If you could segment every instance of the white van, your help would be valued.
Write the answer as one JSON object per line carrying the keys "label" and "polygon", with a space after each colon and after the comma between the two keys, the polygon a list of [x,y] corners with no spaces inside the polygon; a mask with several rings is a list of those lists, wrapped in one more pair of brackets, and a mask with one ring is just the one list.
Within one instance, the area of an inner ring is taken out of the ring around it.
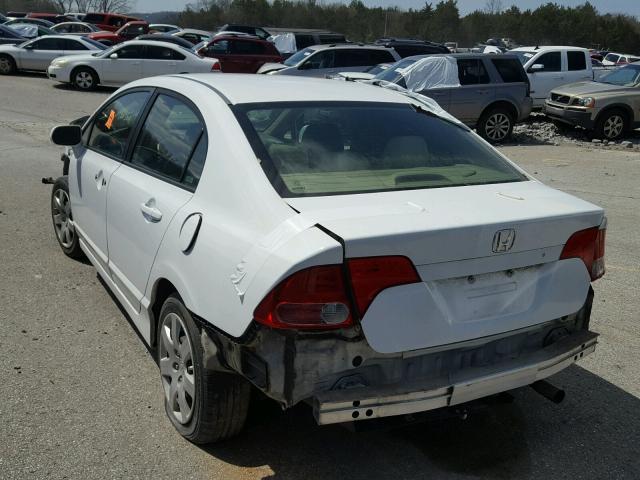
{"label": "white van", "polygon": [[584,48],[563,46],[548,46],[521,47],[508,51],[519,57],[529,78],[531,87],[531,94],[534,109],[541,109],[551,90],[559,86],[580,81],[592,81],[594,77],[591,60],[588,50]]}

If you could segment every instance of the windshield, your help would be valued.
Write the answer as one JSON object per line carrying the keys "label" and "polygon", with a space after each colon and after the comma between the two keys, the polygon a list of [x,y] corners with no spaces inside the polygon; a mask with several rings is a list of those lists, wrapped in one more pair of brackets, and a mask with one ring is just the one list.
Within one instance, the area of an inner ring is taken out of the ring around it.
{"label": "windshield", "polygon": [[622,86],[633,86],[639,83],[640,79],[640,65],[628,65],[614,70],[600,78],[600,82],[610,84]]}
{"label": "windshield", "polygon": [[309,48],[304,49],[297,52],[282,63],[287,66],[294,66],[310,55],[315,51]]}
{"label": "windshield", "polygon": [[404,69],[405,69],[417,62],[420,58],[406,58],[394,64],[385,70],[377,74],[372,80],[376,80],[385,81],[392,83],[398,83],[402,86],[406,88],[402,74]]}
{"label": "windshield", "polygon": [[523,181],[527,179],[490,147],[479,140],[468,130],[407,104],[356,102],[290,102],[240,105],[233,108],[267,176],[282,197],[314,196],[446,187]]}
{"label": "windshield", "polygon": [[381,64],[375,65],[364,71],[372,75],[377,75],[382,72],[387,70],[388,69],[392,66],[392,64],[384,63],[385,64]]}
{"label": "windshield", "polygon": [[535,53],[526,51],[520,51],[512,50],[507,52],[507,53],[512,54],[517,56],[523,66],[525,64],[535,55]]}

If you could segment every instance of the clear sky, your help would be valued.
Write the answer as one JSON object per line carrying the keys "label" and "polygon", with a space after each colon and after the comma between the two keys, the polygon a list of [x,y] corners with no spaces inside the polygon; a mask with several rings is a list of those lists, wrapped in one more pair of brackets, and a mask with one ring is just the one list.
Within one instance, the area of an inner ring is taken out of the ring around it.
{"label": "clear sky", "polygon": [[[600,11],[604,13],[624,13],[632,15],[640,15],[640,0],[591,0],[592,4]],[[134,0],[135,4],[132,10],[143,13],[166,10],[175,11],[183,10],[189,0]],[[426,0],[363,0],[363,3],[369,6],[398,6],[402,8],[420,8]],[[459,9],[463,15],[475,10],[484,8],[486,0],[458,0]],[[522,9],[535,8],[540,5],[546,3],[551,0],[503,0],[503,5],[507,7],[514,4]],[[583,4],[585,0],[556,0],[556,3],[571,6]],[[324,3],[333,3],[340,0],[318,0]],[[439,0],[428,0],[434,5]],[[196,3],[192,0],[191,3]]]}

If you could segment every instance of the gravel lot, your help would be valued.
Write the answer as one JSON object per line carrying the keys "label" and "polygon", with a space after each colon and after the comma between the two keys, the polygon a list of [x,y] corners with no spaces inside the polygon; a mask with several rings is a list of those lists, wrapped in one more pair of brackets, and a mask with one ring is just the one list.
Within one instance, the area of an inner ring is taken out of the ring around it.
{"label": "gravel lot", "polygon": [[305,405],[284,414],[265,401],[255,406],[247,430],[238,438],[204,450],[188,443],[175,432],[165,417],[157,368],[143,344],[90,265],[72,261],[59,252],[49,217],[50,187],[40,184],[41,177],[60,175],[59,149],[47,141],[49,128],[93,111],[110,92],[83,93],[56,86],[38,74],[0,78],[2,97],[0,107],[0,295],[3,305],[0,311],[0,479],[116,478],[279,479],[374,479],[565,478],[569,479],[640,478],[640,184],[640,151],[636,148],[609,148],[562,141],[556,146],[539,143],[527,133],[529,146],[503,146],[502,151],[546,183],[606,207],[608,214],[607,275],[598,282],[591,327],[602,335],[595,354],[551,379],[555,384],[566,389],[568,398],[560,405],[553,405],[529,389],[517,390],[514,403],[494,406],[464,420],[439,420],[403,428],[352,432],[340,426],[317,427]]}

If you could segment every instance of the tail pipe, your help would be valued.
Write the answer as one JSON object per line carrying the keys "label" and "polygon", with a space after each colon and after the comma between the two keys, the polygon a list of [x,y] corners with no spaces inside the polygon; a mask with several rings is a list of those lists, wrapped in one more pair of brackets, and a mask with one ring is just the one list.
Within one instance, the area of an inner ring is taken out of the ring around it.
{"label": "tail pipe", "polygon": [[539,380],[530,385],[532,389],[541,395],[554,403],[558,404],[562,402],[565,397],[565,393],[564,390],[558,388],[548,382],[544,380]]}

